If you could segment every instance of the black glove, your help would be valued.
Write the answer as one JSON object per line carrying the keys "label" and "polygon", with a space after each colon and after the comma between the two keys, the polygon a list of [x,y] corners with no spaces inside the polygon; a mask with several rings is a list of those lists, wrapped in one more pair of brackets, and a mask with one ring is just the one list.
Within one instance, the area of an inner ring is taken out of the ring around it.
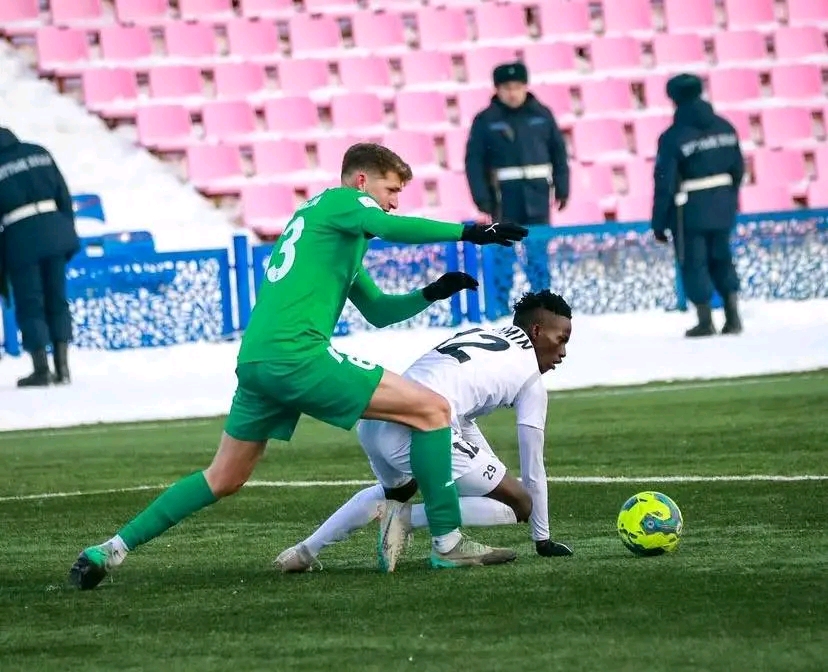
{"label": "black glove", "polygon": [[662,243],[668,243],[668,238],[665,231],[654,231],[654,238],[657,242]]}
{"label": "black glove", "polygon": [[573,550],[564,544],[550,540],[535,541],[536,552],[543,557],[561,557],[573,555]]}
{"label": "black glove", "polygon": [[462,240],[478,245],[497,244],[509,247],[513,247],[513,241],[520,241],[528,235],[528,229],[522,226],[504,223],[491,223],[493,224],[481,225],[473,224],[465,225],[461,239]]}
{"label": "black glove", "polygon": [[464,289],[469,289],[476,290],[479,284],[477,280],[464,272],[452,271],[445,274],[432,283],[422,289],[423,297],[430,302],[445,299]]}

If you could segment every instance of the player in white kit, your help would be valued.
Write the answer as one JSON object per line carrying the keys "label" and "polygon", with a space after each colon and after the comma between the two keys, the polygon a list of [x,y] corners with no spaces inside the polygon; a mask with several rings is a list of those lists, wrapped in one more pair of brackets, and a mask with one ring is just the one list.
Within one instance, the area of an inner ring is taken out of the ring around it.
{"label": "player in white kit", "polygon": [[[569,547],[549,539],[547,481],[543,456],[547,393],[540,376],[562,362],[571,332],[571,309],[563,298],[548,291],[525,294],[515,306],[513,325],[498,329],[477,328],[457,334],[421,356],[403,375],[424,385],[444,396],[452,408],[452,475],[458,489],[463,526],[486,526],[529,521],[538,554],[546,556],[572,555]],[[273,563],[285,572],[307,571],[317,564],[317,556],[324,547],[346,538],[351,533],[380,517],[378,560],[382,571],[393,572],[411,529],[428,525],[422,503],[412,506],[409,501],[416,491],[409,460],[411,432],[406,426],[368,419],[357,424],[358,437],[379,483],[357,493],[304,541],[283,551]],[[474,419],[503,407],[515,408],[522,482],[511,476],[480,431]],[[431,554],[432,567],[458,566],[449,560]],[[516,554],[508,549],[492,549],[496,554]],[[486,556],[475,559],[474,564],[486,564]]]}

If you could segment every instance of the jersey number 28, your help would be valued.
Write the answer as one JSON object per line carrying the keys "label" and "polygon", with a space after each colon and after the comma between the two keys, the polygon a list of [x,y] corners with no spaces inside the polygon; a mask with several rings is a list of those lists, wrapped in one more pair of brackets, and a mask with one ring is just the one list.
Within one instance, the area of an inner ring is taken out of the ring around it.
{"label": "jersey number 28", "polygon": [[[511,344],[507,340],[491,334],[479,333],[483,331],[480,327],[463,332],[459,333],[436,347],[436,351],[454,358],[460,363],[464,363],[470,360],[470,355],[463,349],[470,348],[476,348],[495,352],[508,350]],[[469,338],[463,339],[473,334],[477,334],[475,339]]]}
{"label": "jersey number 28", "polygon": [[295,262],[296,256],[295,244],[298,242],[303,232],[305,223],[304,218],[300,216],[291,221],[286,228],[281,239],[278,249],[274,249],[271,255],[271,259],[277,254],[282,256],[280,263],[269,266],[266,273],[267,280],[273,284],[285,277]]}

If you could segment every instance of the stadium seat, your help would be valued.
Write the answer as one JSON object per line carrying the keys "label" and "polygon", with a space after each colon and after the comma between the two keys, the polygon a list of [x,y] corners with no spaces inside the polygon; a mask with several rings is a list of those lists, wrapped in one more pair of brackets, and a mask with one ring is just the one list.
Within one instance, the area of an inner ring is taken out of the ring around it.
{"label": "stadium seat", "polygon": [[807,189],[807,203],[810,208],[828,208],[828,180],[818,179],[808,184]]}
{"label": "stadium seat", "polygon": [[280,178],[284,180],[289,180],[297,174],[309,170],[308,159],[304,141],[292,139],[281,139],[279,140],[261,140],[252,143],[252,150],[253,162],[257,178]]}
{"label": "stadium seat", "polygon": [[788,107],[776,107],[762,110],[760,114],[765,146],[773,148],[806,144],[813,144],[811,112],[806,108]]}
{"label": "stadium seat", "polygon": [[715,30],[715,23],[714,0],[694,0],[690,3],[685,0],[664,0],[664,9],[667,29],[671,34],[687,32],[698,34],[711,33]]}
{"label": "stadium seat", "polygon": [[266,21],[241,19],[227,22],[226,29],[230,55],[249,61],[260,62],[266,64],[281,61],[279,36],[276,24]]}
{"label": "stadium seat", "polygon": [[[443,135],[444,139],[445,155],[446,164],[449,170],[454,171],[465,171],[465,152],[468,135],[468,130],[465,128],[454,128],[446,131]],[[828,172],[828,165],[826,169]]]}
{"label": "stadium seat", "polygon": [[467,82],[473,84],[492,83],[492,76],[494,68],[502,63],[514,62],[517,58],[514,48],[503,46],[485,46],[466,50],[463,55]]}
{"label": "stadium seat", "polygon": [[361,92],[363,93],[349,93],[337,94],[331,98],[331,111],[333,127],[339,130],[352,131],[358,129],[380,126],[384,120],[384,110],[382,102],[376,94]]}
{"label": "stadium seat", "polygon": [[823,32],[815,26],[780,27],[774,34],[775,57],[780,60],[801,60],[809,57],[826,55],[826,45]]}
{"label": "stadium seat", "polygon": [[828,3],[824,0],[786,0],[788,25],[793,26],[800,26],[819,25],[823,27],[828,27]]}
{"label": "stadium seat", "polygon": [[787,185],[793,196],[805,196],[807,179],[804,154],[800,151],[789,149],[774,150],[766,148],[759,148],[752,153],[753,175],[755,183],[762,186],[780,184]]}
{"label": "stadium seat", "polygon": [[248,184],[241,187],[240,196],[244,226],[260,235],[272,236],[280,234],[296,207],[296,197],[293,187],[281,184],[268,183],[264,184]]}
{"label": "stadium seat", "polygon": [[770,185],[747,185],[742,187],[739,194],[740,212],[745,213],[765,213],[789,210],[793,204],[790,195],[786,186],[781,184],[774,184]]}
{"label": "stadium seat", "polygon": [[751,125],[751,114],[757,113],[743,109],[728,109],[718,111],[721,116],[725,117],[734,127],[742,145],[749,145],[753,143],[753,135]]}
{"label": "stadium seat", "polygon": [[724,0],[724,7],[727,18],[727,30],[752,29],[757,29],[761,27],[771,27],[776,25],[774,0]]}
{"label": "stadium seat", "polygon": [[242,16],[261,19],[283,19],[294,15],[294,4],[293,0],[240,0],[240,12]]}
{"label": "stadium seat", "polygon": [[468,41],[467,23],[465,14],[461,9],[453,8],[445,8],[423,7],[417,12],[416,17],[419,48],[424,49],[441,49],[451,45],[459,45]]}
{"label": "stadium seat", "polygon": [[401,68],[404,85],[409,89],[425,85],[431,88],[438,84],[446,86],[456,86],[451,55],[447,52],[434,50],[415,50],[403,54],[401,58]]}
{"label": "stadium seat", "polygon": [[399,195],[398,206],[397,211],[401,214],[409,214],[420,211],[428,206],[426,189],[424,180],[415,176],[411,181],[407,183]]}
{"label": "stadium seat", "polygon": [[148,71],[150,97],[157,99],[177,100],[181,104],[186,104],[182,99],[190,97],[204,98],[204,82],[199,67],[191,65],[169,65],[152,67]]}
{"label": "stadium seat", "polygon": [[183,105],[167,104],[140,105],[136,112],[136,123],[138,140],[141,145],[161,152],[182,150],[192,143],[192,123],[190,113]]}
{"label": "stadium seat", "polygon": [[460,124],[467,127],[471,124],[475,116],[489,105],[494,94],[492,87],[477,87],[459,90],[456,97]]}
{"label": "stadium seat", "polygon": [[328,53],[333,54],[341,47],[341,33],[337,22],[332,16],[311,16],[304,14],[298,14],[289,19],[289,29],[291,52],[292,56],[321,56]]}
{"label": "stadium seat", "polygon": [[714,68],[709,72],[708,79],[710,98],[716,105],[732,103],[740,105],[754,103],[762,97],[758,71],[747,68],[730,68],[724,69]]}
{"label": "stadium seat", "polygon": [[327,174],[338,178],[341,172],[342,160],[344,155],[348,148],[357,143],[369,141],[374,139],[366,135],[349,135],[325,136],[320,136],[316,141],[317,170]]}
{"label": "stadium seat", "polygon": [[570,191],[574,194],[587,194],[599,200],[611,196],[615,193],[612,167],[607,164],[599,164],[585,165],[575,162],[570,165]]}
{"label": "stadium seat", "polygon": [[14,35],[19,34],[30,34],[41,25],[39,4],[39,0],[8,0],[0,4],[0,34]]}
{"label": "stadium seat", "polygon": [[115,62],[127,66],[141,60],[150,59],[153,55],[153,47],[151,34],[148,27],[139,25],[130,26],[117,24],[103,26],[99,33],[99,40],[102,58],[111,63]]}
{"label": "stadium seat", "polygon": [[115,14],[118,22],[122,24],[131,24],[149,26],[158,26],[162,25],[170,20],[168,0],[115,0]]}
{"label": "stadium seat", "polygon": [[328,61],[321,59],[295,59],[291,58],[280,62],[278,66],[278,72],[280,88],[283,93],[290,94],[308,94],[318,89],[330,86]]}
{"label": "stadium seat", "polygon": [[623,122],[616,119],[579,119],[573,125],[573,143],[577,159],[586,162],[598,161],[609,157],[627,154],[629,150],[624,132]]}
{"label": "stadium seat", "polygon": [[445,128],[449,121],[445,94],[437,91],[408,91],[402,90],[397,95],[395,100],[396,120],[398,128],[416,130]]}
{"label": "stadium seat", "polygon": [[621,196],[617,199],[615,208],[616,220],[620,222],[635,222],[650,221],[652,216],[652,197],[633,194],[629,195]]}
{"label": "stadium seat", "polygon": [[660,136],[672,123],[672,115],[658,115],[640,116],[633,118],[633,130],[635,138],[636,154],[641,157],[647,158],[651,158],[655,157],[658,146],[658,140]]}
{"label": "stadium seat", "polygon": [[129,69],[121,68],[97,68],[84,70],[81,76],[81,84],[84,102],[87,108],[105,117],[134,117],[134,108],[138,94],[138,89],[135,73]]}
{"label": "stadium seat", "polygon": [[76,75],[83,71],[88,65],[89,54],[88,39],[84,30],[72,28],[61,28],[50,26],[40,26],[35,34],[35,44],[37,53],[38,69],[42,72],[54,73],[59,76],[70,75]]}
{"label": "stadium seat", "polygon": [[196,144],[188,147],[186,151],[186,159],[188,179],[199,189],[210,195],[234,193],[238,193],[244,181],[243,169],[239,152],[235,146],[224,144]]}
{"label": "stadium seat", "polygon": [[823,184],[828,183],[828,144],[822,143],[820,145],[814,148],[814,159],[817,177]]}
{"label": "stadium seat", "polygon": [[541,40],[546,41],[555,41],[560,39],[592,37],[589,6],[585,0],[540,0],[539,4],[541,29]]}
{"label": "stadium seat", "polygon": [[586,225],[603,223],[605,220],[604,212],[600,204],[597,199],[584,196],[579,196],[571,199],[563,211],[553,210],[552,217],[554,226],[563,226]]}
{"label": "stadium seat", "polygon": [[239,141],[245,136],[252,134],[257,130],[256,114],[253,108],[248,101],[229,100],[231,101],[210,101],[205,103],[202,110],[202,115],[204,134],[205,139],[209,141]]}
{"label": "stadium seat", "polygon": [[625,112],[633,109],[633,101],[631,88],[629,80],[614,78],[600,79],[584,80],[581,84],[581,98],[585,115],[605,115],[609,113]]}
{"label": "stadium seat", "polygon": [[559,125],[564,122],[564,118],[573,113],[572,100],[569,84],[543,82],[535,85],[531,89],[533,93],[539,101],[551,109]]}
{"label": "stadium seat", "polygon": [[641,56],[642,52],[641,43],[635,38],[631,36],[618,36],[614,37],[597,37],[589,43],[590,58],[594,71],[609,71],[613,70],[641,68],[642,64]]}
{"label": "stadium seat", "polygon": [[642,78],[643,89],[645,101],[645,106],[649,111],[666,110],[672,110],[673,105],[666,93],[666,84],[669,78],[666,74],[652,74]]}
{"label": "stadium seat", "polygon": [[703,40],[699,35],[691,33],[677,34],[666,33],[656,35],[653,40],[653,50],[656,66],[703,65],[707,63]]}
{"label": "stadium seat", "polygon": [[382,138],[382,143],[400,155],[410,165],[416,174],[423,171],[434,172],[437,166],[436,148],[432,134],[422,131],[396,129],[386,132]]}
{"label": "stadium seat", "polygon": [[308,13],[333,16],[338,17],[345,17],[362,11],[361,7],[353,0],[303,0],[304,11]]}
{"label": "stadium seat", "polygon": [[231,0],[178,0],[179,11],[180,17],[184,20],[193,20],[201,22],[215,23],[217,22],[222,23],[235,17]]}
{"label": "stadium seat", "polygon": [[276,98],[270,98],[264,101],[263,110],[267,129],[273,132],[294,135],[298,133],[312,133],[316,131],[319,125],[319,115],[317,107],[308,96],[283,96]]}
{"label": "stadium seat", "polygon": [[377,12],[363,11],[355,14],[351,20],[354,47],[368,50],[372,53],[381,54],[401,53],[407,50],[404,25],[402,15],[391,12]]}
{"label": "stadium seat", "polygon": [[534,81],[546,73],[558,75],[568,73],[575,72],[577,67],[573,45],[562,42],[529,42],[522,47],[522,60],[526,65]]}
{"label": "stadium seat", "polygon": [[603,0],[601,5],[604,24],[604,36],[648,36],[654,32],[652,13],[650,0]]}
{"label": "stadium seat", "polygon": [[654,189],[654,161],[639,156],[621,164],[626,181],[626,196],[636,196],[652,200]]}
{"label": "stadium seat", "polygon": [[250,96],[264,91],[266,86],[266,79],[264,65],[250,62],[241,62],[237,63],[217,63],[213,71],[216,98],[226,99],[244,99]]}
{"label": "stadium seat", "polygon": [[338,68],[342,86],[351,91],[373,91],[382,97],[388,97],[394,94],[389,63],[386,58],[376,55],[367,55],[362,57],[344,58],[338,61]]}
{"label": "stadium seat", "polygon": [[215,58],[217,51],[217,44],[214,30],[210,25],[201,23],[188,23],[180,21],[174,21],[165,24],[163,29],[167,55],[172,58],[185,61]]}
{"label": "stadium seat", "polygon": [[801,64],[781,65],[776,66],[771,69],[771,79],[773,94],[776,99],[797,99],[824,98],[821,69],[817,64]]}
{"label": "stadium seat", "polygon": [[467,178],[463,172],[444,171],[438,176],[436,185],[438,198],[441,208],[449,209],[464,212],[466,217],[472,217],[477,213],[477,209],[472,199],[469,189]]}
{"label": "stadium seat", "polygon": [[743,30],[741,31],[724,31],[716,33],[713,38],[717,64],[729,64],[763,60],[768,58],[765,37],[757,30]]}
{"label": "stadium seat", "polygon": [[507,44],[518,45],[526,42],[528,38],[528,30],[525,15],[524,8],[518,4],[505,4],[481,3],[473,8],[474,21],[476,28],[477,44]]}
{"label": "stadium seat", "polygon": [[101,26],[109,21],[103,13],[101,0],[50,0],[51,20],[52,25],[58,26],[91,27]]}

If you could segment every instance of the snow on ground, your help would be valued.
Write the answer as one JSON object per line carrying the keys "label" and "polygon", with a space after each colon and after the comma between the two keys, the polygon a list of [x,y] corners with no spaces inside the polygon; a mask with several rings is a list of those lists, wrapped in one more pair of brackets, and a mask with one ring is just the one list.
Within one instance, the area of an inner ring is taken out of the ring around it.
{"label": "snow on ground", "polygon": [[[828,300],[803,301],[749,302],[742,307],[746,331],[741,336],[688,340],[681,334],[693,323],[690,314],[656,312],[574,317],[572,338],[565,364],[544,377],[550,391],[606,385],[622,385],[800,371],[828,367]],[[144,349],[114,352],[72,351],[73,385],[39,390],[17,390],[15,379],[31,371],[28,357],[0,360],[0,430],[71,426],[99,422],[174,419],[220,415],[227,412],[235,386],[234,369],[237,343],[193,344],[161,349]],[[338,350],[377,362],[399,373],[425,350],[450,336],[456,329],[423,329],[369,332],[337,339],[335,344]]]}

